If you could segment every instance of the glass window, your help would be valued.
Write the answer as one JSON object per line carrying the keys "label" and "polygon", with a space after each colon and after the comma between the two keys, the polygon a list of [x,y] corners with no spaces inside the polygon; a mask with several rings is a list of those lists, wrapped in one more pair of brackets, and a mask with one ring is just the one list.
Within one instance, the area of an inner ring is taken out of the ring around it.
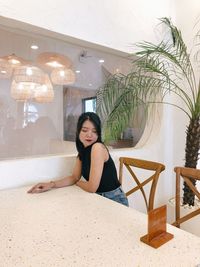
{"label": "glass window", "polygon": [[96,97],[92,97],[90,98],[86,98],[82,99],[82,108],[83,112],[96,112]]}
{"label": "glass window", "polygon": [[[102,48],[101,47],[87,44],[87,49],[85,43],[80,41],[80,45],[69,43],[61,36],[55,39],[49,31],[36,34],[30,25],[27,27],[28,31],[7,27],[0,25],[1,46],[0,51],[1,57],[17,57],[22,59],[22,64],[28,63],[43,70],[45,74],[49,77],[53,87],[54,93],[54,99],[50,102],[45,102],[42,95],[33,98],[19,99],[16,96],[16,86],[13,80],[11,73],[5,73],[5,63],[2,59],[0,66],[0,86],[1,90],[0,97],[0,159],[11,158],[67,153],[74,147],[77,120],[82,112],[96,112],[96,94],[98,90],[107,80],[107,78],[116,73],[127,74],[130,70],[132,65],[129,57],[124,53],[118,53],[118,51]],[[47,54],[51,51],[63,55],[69,58],[71,62],[71,66],[75,75],[75,83],[62,84],[53,82],[52,75],[53,69],[47,66],[39,60],[41,54]],[[123,142],[123,147],[125,142],[137,138],[137,129],[132,131],[132,124],[129,129],[122,134]],[[38,50],[32,50],[30,45],[34,42],[38,46]],[[25,74],[30,75],[30,71]],[[24,91],[25,96],[28,91]],[[51,98],[49,93],[48,97]]]}
{"label": "glass window", "polygon": [[26,101],[24,104],[24,114],[23,119],[24,117],[23,124],[23,128],[27,126],[29,122],[30,123],[35,123],[39,116],[38,117],[38,112],[36,107],[35,105],[31,103],[29,105]]}

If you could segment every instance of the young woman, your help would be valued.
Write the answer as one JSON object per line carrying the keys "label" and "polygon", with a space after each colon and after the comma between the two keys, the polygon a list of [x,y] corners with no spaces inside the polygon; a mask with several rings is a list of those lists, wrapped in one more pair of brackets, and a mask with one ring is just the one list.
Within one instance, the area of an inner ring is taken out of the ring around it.
{"label": "young woman", "polygon": [[[44,192],[53,188],[63,187],[75,184],[84,190],[88,192],[96,193],[103,196],[127,206],[128,206],[128,201],[126,196],[122,189],[118,179],[115,165],[111,157],[107,148],[103,143],[101,139],[101,123],[100,119],[96,113],[90,112],[86,112],[81,115],[78,120],[77,126],[76,137],[76,145],[78,152],[78,154],[72,175],[59,180],[49,182],[45,183],[41,183],[37,184],[30,189],[27,193],[39,193]],[[85,177],[85,181],[80,180],[81,176]]]}

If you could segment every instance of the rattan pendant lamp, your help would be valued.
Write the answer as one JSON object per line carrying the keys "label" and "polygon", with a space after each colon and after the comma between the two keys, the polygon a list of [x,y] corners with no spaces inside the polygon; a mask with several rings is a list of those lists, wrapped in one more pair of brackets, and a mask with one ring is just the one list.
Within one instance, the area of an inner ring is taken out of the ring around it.
{"label": "rattan pendant lamp", "polygon": [[37,63],[43,68],[44,67],[49,69],[56,68],[64,67],[68,68],[70,67],[72,63],[70,59],[66,56],[58,53],[50,52],[46,52],[39,54],[39,55],[37,59]]}
{"label": "rattan pendant lamp", "polygon": [[51,73],[51,79],[54,84],[60,85],[64,85],[73,84],[75,81],[75,74],[71,69],[67,68],[58,68],[54,69]]}
{"label": "rattan pendant lamp", "polygon": [[0,78],[3,79],[7,79],[11,77],[12,73],[13,70],[11,65],[7,62],[8,61],[2,58],[0,58]]}
{"label": "rattan pendant lamp", "polygon": [[37,59],[37,63],[41,66],[51,70],[51,79],[53,84],[61,85],[65,85],[74,83],[75,81],[75,74],[71,68],[72,64],[71,60],[66,56],[58,53],[45,52],[45,53],[40,54]]}
{"label": "rattan pendant lamp", "polygon": [[29,100],[33,97],[34,93],[35,89],[36,91],[37,86],[36,84],[29,82],[22,82],[18,83],[13,80],[11,86],[11,96],[14,100],[19,101],[25,101]]}
{"label": "rattan pendant lamp", "polygon": [[14,70],[13,79],[11,86],[11,95],[15,100],[24,101],[29,99],[33,99],[35,91],[40,88],[44,83],[45,85],[45,74],[40,68],[33,66],[29,65],[25,65],[19,67]]}
{"label": "rattan pendant lamp", "polygon": [[0,58],[0,78],[5,79],[6,79],[10,78],[14,69],[19,66],[25,63],[25,61],[21,58],[17,56],[13,53],[13,54]]}
{"label": "rattan pendant lamp", "polygon": [[13,54],[6,56],[3,57],[3,59],[4,59],[14,68],[19,66],[23,64],[25,64],[25,60],[23,58],[16,56],[13,52]]}
{"label": "rattan pendant lamp", "polygon": [[38,86],[34,92],[34,96],[33,100],[39,103],[47,103],[52,102],[54,98],[54,94],[53,87],[49,78],[48,74],[45,74],[45,83],[39,87]]}
{"label": "rattan pendant lamp", "polygon": [[35,66],[29,65],[24,65],[15,69],[14,72],[13,78],[17,83],[22,82],[30,82],[38,84],[43,84],[44,82],[44,78],[45,74],[43,70]]}

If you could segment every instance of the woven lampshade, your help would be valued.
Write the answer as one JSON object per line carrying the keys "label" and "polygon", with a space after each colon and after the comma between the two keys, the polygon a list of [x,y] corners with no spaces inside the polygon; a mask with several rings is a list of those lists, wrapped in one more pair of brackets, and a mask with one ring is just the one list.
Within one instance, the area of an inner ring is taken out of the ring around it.
{"label": "woven lampshade", "polygon": [[25,64],[25,60],[20,57],[16,56],[13,52],[13,54],[3,57],[3,59],[4,59],[14,68],[23,64]]}
{"label": "woven lampshade", "polygon": [[36,88],[36,89],[34,93],[34,101],[38,102],[39,103],[47,103],[52,102],[54,98],[54,94],[53,87],[49,78],[48,74],[46,74],[45,77],[45,83],[42,85]]}
{"label": "woven lampshade", "polygon": [[16,100],[21,101],[25,101],[31,99],[33,96],[35,89],[38,86],[34,83],[28,82],[22,82],[16,83],[15,80],[13,80],[11,86],[11,97]]}
{"label": "woven lampshade", "polygon": [[75,81],[75,74],[71,69],[67,68],[56,68],[58,69],[54,69],[51,73],[51,79],[54,84],[61,85],[73,84]]}
{"label": "woven lampshade", "polygon": [[13,70],[11,65],[7,62],[8,61],[2,58],[0,58],[0,78],[3,79],[7,79],[11,77],[12,73]]}
{"label": "woven lampshade", "polygon": [[45,75],[43,71],[39,68],[34,66],[28,65],[24,65],[26,66],[21,66],[16,68],[14,71],[13,79],[14,79],[16,83],[23,82],[28,82],[33,83],[40,84],[40,85],[45,83]]}
{"label": "woven lampshade", "polygon": [[42,86],[45,82],[45,75],[43,71],[40,68],[29,65],[24,65],[26,66],[21,66],[16,68],[14,71],[13,79],[11,87],[11,96],[16,100],[21,101],[25,101],[33,98],[34,96],[35,91]]}
{"label": "woven lampshade", "polygon": [[54,68],[67,67],[67,68],[71,66],[72,62],[71,61],[68,57],[58,53],[49,52],[45,52],[40,54],[37,59],[37,63],[44,67],[49,68]]}

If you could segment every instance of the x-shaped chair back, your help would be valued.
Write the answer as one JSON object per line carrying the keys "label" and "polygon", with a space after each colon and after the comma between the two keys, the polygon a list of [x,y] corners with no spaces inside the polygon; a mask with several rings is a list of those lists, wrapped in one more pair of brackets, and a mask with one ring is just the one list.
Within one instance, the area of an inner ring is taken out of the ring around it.
{"label": "x-shaped chair back", "polygon": [[181,200],[180,191],[180,187],[181,177],[184,181],[193,192],[198,199],[200,200],[200,193],[197,189],[193,184],[190,179],[200,180],[200,169],[191,168],[185,167],[175,167],[174,170],[176,173],[176,192],[175,203],[176,207],[175,210],[175,214],[176,220],[172,225],[179,227],[180,227],[180,224],[190,219],[195,216],[199,215],[200,213],[200,208],[196,209],[196,210],[191,212],[186,215],[181,217],[180,212]]}
{"label": "x-shaped chair back", "polygon": [[[124,157],[120,157],[119,159],[120,163],[119,172],[119,180],[122,185],[123,169],[124,165],[129,172],[134,180],[137,185],[135,186],[127,192],[126,191],[126,196],[128,196],[132,194],[138,190],[140,190],[144,198],[145,204],[146,204],[147,212],[153,209],[154,207],[154,201],[156,188],[158,180],[160,173],[166,168],[163,164],[156,162],[139,159],[133,158]],[[139,168],[141,169],[153,171],[152,175],[141,182],[141,179],[137,177],[136,173],[134,172],[134,168]],[[147,195],[143,187],[150,182],[151,182],[149,197],[147,201]]]}

